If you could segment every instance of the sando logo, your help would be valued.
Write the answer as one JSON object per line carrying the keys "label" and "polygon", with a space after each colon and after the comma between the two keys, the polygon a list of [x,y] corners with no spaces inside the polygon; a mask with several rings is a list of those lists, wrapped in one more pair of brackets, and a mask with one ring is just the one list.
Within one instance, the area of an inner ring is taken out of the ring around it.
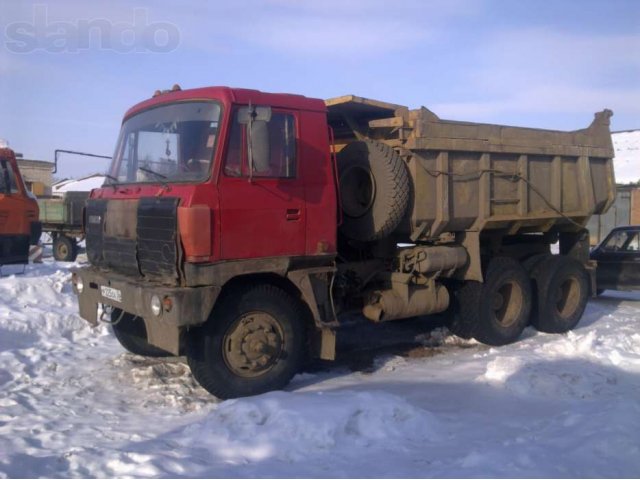
{"label": "sando logo", "polygon": [[24,54],[40,51],[52,53],[76,53],[94,48],[114,51],[120,53],[167,53],[176,49],[180,42],[180,30],[171,22],[149,22],[147,8],[134,8],[131,22],[113,22],[103,18],[89,19],[79,19],[74,22],[66,21],[49,21],[47,5],[35,5],[33,9],[33,17],[31,22],[13,22],[5,28],[5,46],[11,53]]}

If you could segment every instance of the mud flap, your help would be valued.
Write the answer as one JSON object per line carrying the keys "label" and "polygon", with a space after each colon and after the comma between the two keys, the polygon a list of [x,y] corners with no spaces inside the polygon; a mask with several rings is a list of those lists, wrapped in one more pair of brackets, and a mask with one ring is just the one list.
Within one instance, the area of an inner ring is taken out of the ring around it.
{"label": "mud flap", "polygon": [[98,325],[97,310],[97,304],[93,300],[82,295],[78,296],[79,311],[79,315],[88,322],[94,327]]}
{"label": "mud flap", "polygon": [[150,321],[145,321],[145,325],[147,333],[147,339],[148,343],[161,349],[171,353],[177,356],[180,354],[180,330],[178,326],[167,324],[158,320]]}

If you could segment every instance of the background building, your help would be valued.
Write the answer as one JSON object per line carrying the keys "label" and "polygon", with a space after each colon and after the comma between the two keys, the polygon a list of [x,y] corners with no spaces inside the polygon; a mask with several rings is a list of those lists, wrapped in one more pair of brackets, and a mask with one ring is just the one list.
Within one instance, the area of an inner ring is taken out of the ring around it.
{"label": "background building", "polygon": [[52,192],[52,171],[54,164],[51,162],[29,159],[17,158],[17,163],[28,190],[29,190],[37,196],[49,196]]}
{"label": "background building", "polygon": [[593,216],[587,226],[590,232],[591,245],[596,244],[604,238],[613,227],[625,225],[640,225],[640,129],[611,133],[615,151],[614,166],[615,175],[617,186],[616,202],[605,215]]}

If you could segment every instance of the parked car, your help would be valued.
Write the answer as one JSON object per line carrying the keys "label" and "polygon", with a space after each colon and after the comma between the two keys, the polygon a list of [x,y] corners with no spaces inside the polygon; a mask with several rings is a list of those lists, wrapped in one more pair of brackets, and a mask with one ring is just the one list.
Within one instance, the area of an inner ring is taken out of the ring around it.
{"label": "parked car", "polygon": [[628,226],[614,228],[609,234],[591,253],[591,259],[597,261],[598,265],[596,272],[597,293],[601,294],[605,289],[622,290],[640,290],[640,225]]}

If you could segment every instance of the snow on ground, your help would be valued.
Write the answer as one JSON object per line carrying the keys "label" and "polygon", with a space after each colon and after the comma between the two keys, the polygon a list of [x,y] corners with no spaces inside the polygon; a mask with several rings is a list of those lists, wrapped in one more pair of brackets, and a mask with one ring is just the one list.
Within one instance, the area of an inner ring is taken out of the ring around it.
{"label": "snow on ground", "polygon": [[42,265],[29,265],[25,274],[0,278],[0,459],[0,477],[502,477],[639,477],[640,471],[640,293],[608,292],[590,303],[578,329],[566,335],[545,335],[528,328],[521,342],[506,347],[492,348],[450,337],[444,329],[416,333],[423,346],[400,355],[378,353],[370,367],[354,371],[341,363],[298,375],[286,390],[251,398],[219,402],[196,385],[182,359],[147,359],[124,353],[106,327],[92,329],[78,318],[76,301],[69,284],[69,264],[48,261]]}
{"label": "snow on ground", "polygon": [[617,132],[612,134],[612,138],[615,152],[614,165],[616,182],[620,184],[633,183],[640,181],[640,130],[632,130],[634,131]]}

